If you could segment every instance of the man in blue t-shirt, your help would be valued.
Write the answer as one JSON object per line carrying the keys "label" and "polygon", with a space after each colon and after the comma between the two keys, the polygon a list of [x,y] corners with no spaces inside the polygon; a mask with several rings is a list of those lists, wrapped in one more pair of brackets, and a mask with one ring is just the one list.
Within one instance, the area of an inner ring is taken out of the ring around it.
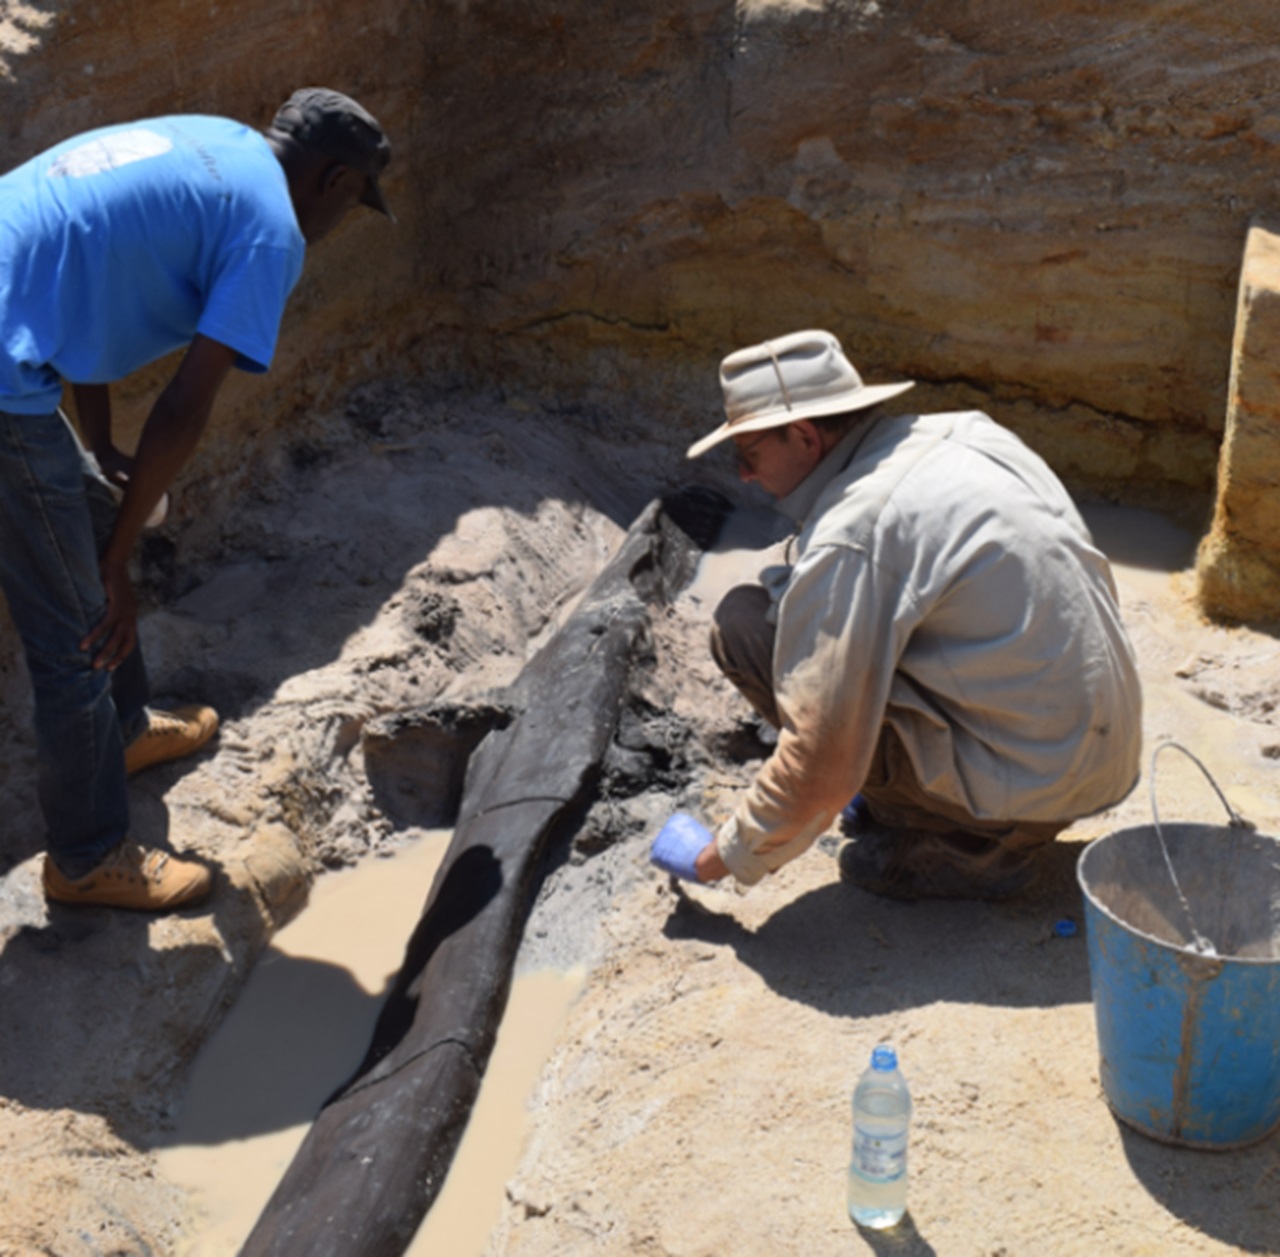
{"label": "man in blue t-shirt", "polygon": [[[109,127],[69,139],[0,177],[0,583],[26,654],[34,692],[39,797],[48,830],[43,882],[49,900],[155,910],[190,904],[207,893],[212,879],[205,864],[142,847],[128,837],[127,775],[196,751],[217,731],[217,714],[207,707],[150,710],[128,559],[140,533],[201,438],[220,387],[233,367],[263,373],[270,365],[286,300],[301,272],[306,246],[323,238],[359,203],[390,215],[377,180],[390,158],[390,146],[378,122],[352,99],[326,88],[304,88],[285,102],[264,134],[222,117],[172,116]],[[184,345],[187,352],[152,408],[132,458],[115,448],[108,384]],[[64,380],[72,385],[83,445],[59,410]]]}

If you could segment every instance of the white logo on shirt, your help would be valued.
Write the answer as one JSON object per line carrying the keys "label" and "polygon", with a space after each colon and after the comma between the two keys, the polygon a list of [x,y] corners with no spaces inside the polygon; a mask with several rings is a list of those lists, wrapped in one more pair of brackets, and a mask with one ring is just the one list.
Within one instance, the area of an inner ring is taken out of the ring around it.
{"label": "white logo on shirt", "polygon": [[66,177],[80,178],[97,174],[165,153],[173,149],[172,141],[152,131],[140,128],[134,128],[129,130],[114,132],[104,137],[88,141],[58,156],[48,169],[48,178]]}

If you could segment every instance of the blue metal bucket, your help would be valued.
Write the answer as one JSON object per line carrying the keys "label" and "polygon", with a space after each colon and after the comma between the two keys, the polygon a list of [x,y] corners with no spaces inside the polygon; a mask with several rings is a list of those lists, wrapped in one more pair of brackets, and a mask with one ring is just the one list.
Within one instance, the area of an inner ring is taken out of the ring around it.
{"label": "blue metal bucket", "polygon": [[1159,824],[1122,830],[1093,841],[1079,860],[1104,1095],[1117,1117],[1139,1131],[1164,1143],[1223,1150],[1260,1141],[1280,1125],[1280,841],[1248,831],[1232,812],[1233,825]]}

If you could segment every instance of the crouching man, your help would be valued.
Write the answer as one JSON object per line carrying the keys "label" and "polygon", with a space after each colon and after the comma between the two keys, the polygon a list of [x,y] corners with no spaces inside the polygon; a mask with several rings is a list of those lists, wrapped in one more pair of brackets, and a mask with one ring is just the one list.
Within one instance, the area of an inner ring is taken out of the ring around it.
{"label": "crouching man", "polygon": [[1121,621],[1112,574],[1065,490],[1045,462],[983,413],[889,414],[883,405],[912,384],[865,385],[831,333],[807,330],[736,352],[720,366],[727,421],[688,450],[694,458],[726,439],[735,442],[741,479],[759,484],[797,526],[785,567],[728,592],[715,612],[711,649],[722,671],[778,733],[776,748],[730,818],[714,836],[685,816],[667,826],[654,844],[654,863],[691,880],[710,882],[729,875],[749,885],[799,855],[842,815],[841,877],[869,891],[897,898],[1006,898],[1029,885],[1045,847],[1071,822],[1121,801],[1138,779],[1141,738],[1141,695],[1133,653]]}

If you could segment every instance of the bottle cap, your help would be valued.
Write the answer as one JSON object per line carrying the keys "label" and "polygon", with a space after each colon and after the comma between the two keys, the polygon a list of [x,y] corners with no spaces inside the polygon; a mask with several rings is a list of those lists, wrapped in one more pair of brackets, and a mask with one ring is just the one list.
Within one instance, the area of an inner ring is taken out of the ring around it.
{"label": "bottle cap", "polygon": [[1063,918],[1056,923],[1054,927],[1054,932],[1057,937],[1064,938],[1069,938],[1074,937],[1077,931],[1077,927],[1075,922],[1069,918]]}
{"label": "bottle cap", "polygon": [[891,1046],[880,1045],[873,1050],[871,1060],[872,1068],[878,1071],[890,1072],[896,1069],[898,1064],[895,1050]]}

